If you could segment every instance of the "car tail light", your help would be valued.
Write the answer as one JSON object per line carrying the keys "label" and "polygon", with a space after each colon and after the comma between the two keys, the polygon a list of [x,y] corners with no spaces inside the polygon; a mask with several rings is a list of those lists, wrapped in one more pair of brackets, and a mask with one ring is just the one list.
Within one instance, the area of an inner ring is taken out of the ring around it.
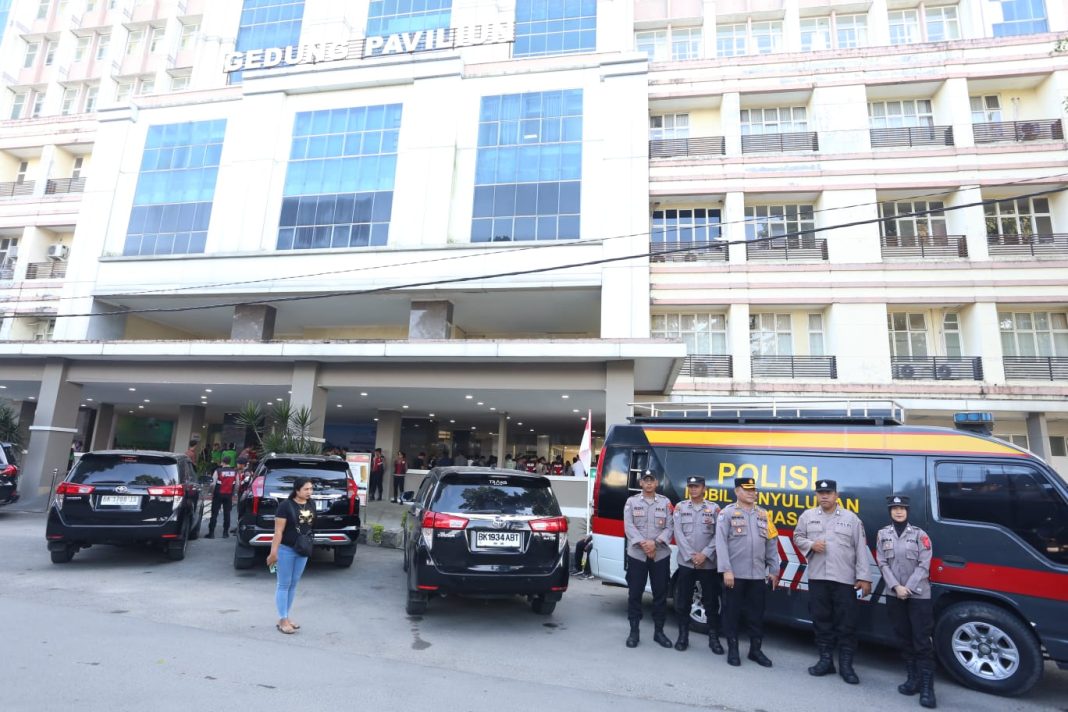
{"label": "car tail light", "polygon": [[251,485],[252,507],[252,513],[257,516],[259,512],[259,507],[260,499],[264,496],[265,479],[262,475],[254,479]]}
{"label": "car tail light", "polygon": [[354,479],[348,478],[346,482],[347,486],[347,495],[349,499],[349,503],[348,514],[351,515],[355,514],[358,498],[358,489]]}
{"label": "car tail light", "polygon": [[15,466],[10,464],[0,469],[0,476],[7,477],[14,477],[18,472],[18,468]]}
{"label": "car tail light", "polygon": [[460,516],[437,512],[425,512],[422,522],[423,529],[458,530],[462,530],[466,528],[470,520]]}
{"label": "car tail light", "polygon": [[60,510],[63,507],[65,496],[81,496],[91,494],[95,488],[89,485],[84,485],[68,482],[62,482],[57,487],[55,501]]}
{"label": "car tail light", "polygon": [[158,486],[148,487],[147,491],[150,496],[159,497],[164,499],[169,498],[172,500],[172,509],[177,509],[184,498],[184,486],[180,485],[173,485],[169,486]]}
{"label": "car tail light", "polygon": [[531,520],[528,523],[531,530],[536,532],[555,533],[566,533],[568,530],[568,525],[566,517],[561,516],[552,518]]}

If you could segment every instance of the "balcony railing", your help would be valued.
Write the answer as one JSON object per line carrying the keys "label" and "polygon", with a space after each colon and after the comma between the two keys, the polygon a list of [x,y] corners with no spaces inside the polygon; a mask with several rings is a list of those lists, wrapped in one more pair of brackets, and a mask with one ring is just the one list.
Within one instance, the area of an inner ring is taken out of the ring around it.
{"label": "balcony railing", "polygon": [[45,194],[51,194],[80,193],[84,191],[85,182],[85,178],[66,178],[64,179],[49,179],[46,184]]}
{"label": "balcony railing", "polygon": [[1017,380],[1068,380],[1068,357],[1036,356],[1003,356],[1003,362],[1006,379]]}
{"label": "balcony railing", "polygon": [[934,236],[885,236],[881,236],[881,253],[884,258],[968,258],[967,240],[964,236],[956,235]]}
{"label": "balcony railing", "polygon": [[702,137],[649,140],[649,152],[650,158],[664,158],[682,156],[692,156],[725,155],[725,137]]}
{"label": "balcony railing", "polygon": [[809,151],[819,151],[817,132],[791,132],[789,133],[746,135],[741,136],[742,153],[766,152]]}
{"label": "balcony railing", "polygon": [[822,378],[837,379],[836,356],[763,356],[753,355],[752,360],[752,374],[754,378]]}
{"label": "balcony railing", "polygon": [[972,124],[975,144],[986,144],[1004,142],[1023,142],[1043,140],[1064,140],[1063,124],[1060,119],[1044,119],[1040,120],[995,122]]}
{"label": "balcony railing", "polygon": [[65,277],[67,263],[62,261],[50,261],[46,262],[29,263],[27,266],[26,277],[27,280],[42,279],[61,279]]}
{"label": "balcony railing", "polygon": [[0,268],[0,281],[10,281],[14,279],[14,268]]}
{"label": "balcony railing", "polygon": [[871,148],[896,147],[949,146],[955,145],[952,126],[923,126],[921,127],[902,127],[870,129]]}
{"label": "balcony railing", "polygon": [[747,243],[746,248],[748,261],[764,260],[789,261],[798,260],[828,260],[827,239],[819,239],[809,236],[798,236],[757,240]]}
{"label": "balcony railing", "polygon": [[983,380],[982,358],[978,357],[950,357],[932,356],[930,357],[891,357],[892,375],[895,380]]}
{"label": "balcony railing", "polygon": [[650,244],[651,262],[659,262],[728,261],[728,245],[721,241],[674,241],[672,242],[655,242]]}
{"label": "balcony railing", "polygon": [[1042,234],[1020,235],[1007,234],[995,235],[988,235],[988,251],[991,256],[1010,256],[1014,255],[1033,256],[1063,257],[1068,256],[1068,232],[1058,234]]}
{"label": "balcony railing", "polygon": [[689,355],[684,360],[680,375],[696,378],[729,378],[733,376],[732,355]]}
{"label": "balcony railing", "polygon": [[0,183],[0,198],[5,198],[32,195],[34,190],[34,181],[25,181],[21,182],[6,182]]}

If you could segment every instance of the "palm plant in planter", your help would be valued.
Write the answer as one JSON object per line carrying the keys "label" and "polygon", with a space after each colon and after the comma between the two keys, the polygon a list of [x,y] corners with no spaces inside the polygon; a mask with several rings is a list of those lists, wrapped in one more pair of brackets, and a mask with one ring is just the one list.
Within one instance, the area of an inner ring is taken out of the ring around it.
{"label": "palm plant in planter", "polygon": [[0,403],[0,441],[12,443],[17,448],[21,448],[23,444],[21,440],[18,417],[13,409],[5,403]]}
{"label": "palm plant in planter", "polygon": [[258,444],[257,450],[261,456],[272,453],[322,454],[322,440],[310,435],[316,419],[306,406],[295,409],[287,402],[275,402],[265,409],[262,404],[250,401],[236,416],[237,422],[254,431]]}

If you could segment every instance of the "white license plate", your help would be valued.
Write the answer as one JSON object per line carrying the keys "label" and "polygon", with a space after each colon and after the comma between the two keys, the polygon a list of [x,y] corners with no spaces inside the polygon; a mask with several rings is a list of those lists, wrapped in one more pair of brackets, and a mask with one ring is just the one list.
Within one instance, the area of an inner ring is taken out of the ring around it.
{"label": "white license plate", "polygon": [[317,512],[325,511],[329,509],[332,502],[329,500],[321,500],[315,500],[315,508]]}
{"label": "white license plate", "polygon": [[476,534],[475,545],[479,547],[490,548],[519,548],[521,545],[521,532],[492,532],[478,531]]}
{"label": "white license plate", "polygon": [[107,495],[102,495],[100,498],[100,505],[105,506],[136,506],[140,504],[141,498],[140,496],[129,496]]}

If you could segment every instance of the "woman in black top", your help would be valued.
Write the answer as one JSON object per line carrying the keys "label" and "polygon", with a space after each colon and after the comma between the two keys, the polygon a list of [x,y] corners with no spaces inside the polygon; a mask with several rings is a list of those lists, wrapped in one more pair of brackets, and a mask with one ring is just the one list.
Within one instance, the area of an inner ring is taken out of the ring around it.
{"label": "woman in black top", "polygon": [[279,619],[276,628],[285,635],[295,633],[300,626],[293,623],[289,618],[295,595],[296,588],[305,568],[308,557],[299,554],[293,549],[299,535],[311,533],[315,517],[314,507],[310,501],[313,487],[310,478],[296,477],[293,484],[293,490],[288,499],[284,500],[279,504],[275,520],[275,531],[267,561],[268,567],[277,565],[276,603]]}

